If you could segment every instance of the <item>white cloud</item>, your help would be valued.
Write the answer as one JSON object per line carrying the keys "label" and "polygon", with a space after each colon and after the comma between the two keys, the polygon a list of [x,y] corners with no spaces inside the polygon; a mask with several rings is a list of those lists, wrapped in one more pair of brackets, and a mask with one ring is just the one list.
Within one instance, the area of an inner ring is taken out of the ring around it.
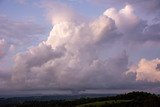
{"label": "white cloud", "polygon": [[128,72],[128,73],[131,72],[136,73],[136,80],[138,81],[142,81],[155,82],[159,82],[160,80],[160,66],[159,66],[160,64],[160,60],[158,59],[151,60],[141,59],[137,65],[132,66]]}
{"label": "white cloud", "polygon": [[[147,32],[152,34],[154,26],[150,25],[145,25],[144,22],[135,15],[133,7],[131,5],[127,5],[119,11],[113,8],[106,10],[103,15],[99,16],[97,19],[90,21],[82,21],[78,19],[80,19],[72,9],[66,5],[62,4],[58,2],[53,2],[53,4],[46,4],[49,14],[53,27],[46,41],[41,42],[38,46],[34,46],[26,51],[21,53],[17,53],[14,59],[15,64],[10,78],[10,82],[5,83],[17,90],[38,89],[64,89],[73,90],[96,89],[119,88],[132,84],[136,85],[134,75],[126,75],[128,65],[130,56],[127,55],[128,52],[123,52],[123,50],[126,50],[131,47],[122,44],[126,41],[131,41],[133,45],[138,42],[143,43],[147,41],[151,41],[155,42],[154,38],[160,36],[150,37],[145,33]],[[158,81],[156,76],[153,80],[149,79],[148,74],[144,73],[143,69],[142,69],[144,76],[138,75],[141,69],[140,65],[140,70],[136,67],[134,72],[136,72],[136,80]],[[146,59],[145,61],[140,61],[144,64],[148,63]],[[152,67],[149,62],[148,67]],[[156,30],[156,34],[158,34],[158,30]],[[152,69],[152,73],[154,72],[154,69]]]}
{"label": "white cloud", "polygon": [[[53,25],[59,23],[66,21],[68,22],[72,22],[77,20],[75,16],[78,16],[78,12],[77,14],[69,5],[56,1],[52,1],[48,0],[50,1],[44,1],[39,4],[41,6],[39,7],[45,8],[48,14],[47,13],[48,20],[49,18],[50,22],[51,20]],[[80,20],[80,19],[81,18],[77,19]]]}
{"label": "white cloud", "polygon": [[139,22],[139,18],[134,14],[134,10],[132,6],[130,5],[126,5],[124,8],[118,11],[114,8],[107,9],[104,13],[104,15],[105,15],[113,19],[115,22],[117,26],[120,31],[125,33],[126,32],[127,32],[135,27],[136,27],[136,26]]}
{"label": "white cloud", "polygon": [[34,47],[23,53],[17,54],[15,58],[15,64],[14,71],[12,77],[12,81],[15,88],[26,89],[26,88],[37,89],[62,89],[77,90],[89,88],[93,89],[102,88],[108,88],[114,86],[117,84],[122,84],[124,80],[128,62],[128,57],[125,52],[123,55],[117,53],[116,57],[101,59],[101,52],[104,49],[100,48],[103,44],[110,44],[114,42],[120,36],[116,28],[116,26],[113,20],[104,15],[103,15],[95,20],[87,23],[82,22],[82,23],[72,21],[72,22],[64,20],[59,23],[56,23],[53,27],[47,40],[37,46]]}
{"label": "white cloud", "polygon": [[141,19],[134,13],[134,9],[131,5],[127,4],[124,8],[118,11],[117,9],[113,8],[107,9],[104,13],[104,15],[108,16],[110,18],[115,21],[116,26],[118,31],[121,31],[119,32],[123,33],[123,42],[127,42],[133,45],[133,44],[138,43],[143,44],[147,42],[159,42],[160,38],[159,37],[160,34],[158,29],[160,28],[160,23],[158,22],[150,24],[148,24],[148,22]]}
{"label": "white cloud", "polygon": [[93,44],[98,42],[102,42],[102,40],[106,41],[110,41],[110,40],[114,41],[114,38],[119,38],[120,36],[119,31],[118,33],[114,22],[114,21],[106,16],[102,15],[97,19],[95,21],[86,23],[82,22],[83,23],[70,22],[62,21],[62,22],[57,24],[53,26],[53,28],[50,33],[50,35],[46,43],[50,45],[54,48],[58,46],[66,45],[64,46],[67,47],[69,47],[67,48],[74,47],[79,48],[84,46],[86,45]]}

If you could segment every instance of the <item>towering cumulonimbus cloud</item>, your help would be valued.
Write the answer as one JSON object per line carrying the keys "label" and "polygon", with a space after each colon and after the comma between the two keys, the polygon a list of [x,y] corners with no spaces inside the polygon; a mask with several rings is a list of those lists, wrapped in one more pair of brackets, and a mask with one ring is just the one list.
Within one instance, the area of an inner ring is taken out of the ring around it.
{"label": "towering cumulonimbus cloud", "polygon": [[74,90],[82,89],[87,89],[107,88],[112,87],[113,83],[117,84],[122,84],[125,78],[125,71],[127,70],[128,58],[127,53],[122,51],[114,57],[107,58],[103,59],[101,57],[101,53],[103,49],[100,47],[110,44],[114,42],[122,36],[119,31],[118,31],[114,20],[105,15],[100,16],[100,17],[93,21],[85,23],[81,23],[72,21],[73,22],[67,20],[56,23],[53,27],[47,40],[37,46],[30,49],[26,52],[22,53],[16,55],[15,60],[16,65],[15,65],[13,74],[11,79],[13,83],[15,88],[21,88],[19,89],[28,88],[43,89],[47,88],[60,89],[69,89]]}
{"label": "towering cumulonimbus cloud", "polygon": [[[149,25],[134,14],[134,9],[131,5],[127,5],[122,9],[118,11],[114,8],[107,9],[103,14],[96,19],[91,21],[78,21],[79,19],[72,9],[68,8],[65,4],[54,3],[51,5],[47,5],[47,10],[50,10],[48,15],[52,21],[53,28],[52,29],[49,36],[46,41],[41,42],[38,46],[34,46],[30,48],[25,52],[17,53],[14,58],[14,65],[12,73],[10,77],[9,81],[5,82],[0,88],[5,89],[8,85],[14,89],[20,90],[39,89],[53,89],[74,90],[97,89],[115,89],[119,87],[121,88],[130,84],[134,85],[141,80],[154,82],[160,79],[157,75],[154,79],[148,76],[151,74],[158,75],[159,65],[158,66],[159,60],[148,61],[143,59],[138,66],[134,69],[132,69],[132,66],[128,72],[129,59],[130,57],[127,51],[130,47],[123,43],[129,41],[127,45],[131,43],[134,44],[136,43],[143,44],[149,41],[154,42],[159,41],[159,30],[154,31],[152,27],[160,25],[158,24]],[[148,68],[144,68],[143,65],[148,66],[151,71],[146,71]],[[155,36],[146,35],[150,33]],[[63,6],[65,8],[58,9]],[[53,10],[54,14],[51,14]],[[129,75],[130,73],[135,75]],[[4,81],[6,79],[1,79]]]}

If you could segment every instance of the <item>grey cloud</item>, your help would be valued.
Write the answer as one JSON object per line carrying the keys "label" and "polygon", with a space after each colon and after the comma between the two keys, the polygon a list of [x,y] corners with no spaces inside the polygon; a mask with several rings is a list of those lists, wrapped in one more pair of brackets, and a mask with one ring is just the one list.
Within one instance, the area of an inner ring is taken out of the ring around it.
{"label": "grey cloud", "polygon": [[156,70],[160,71],[160,64],[157,64]]}
{"label": "grey cloud", "polygon": [[5,71],[0,70],[0,79],[6,79],[10,78],[11,75],[10,75],[9,71],[3,70]]}
{"label": "grey cloud", "polygon": [[[74,53],[73,55],[70,53],[66,51],[66,54],[62,54],[62,56],[52,57],[48,59],[43,56],[39,56],[37,60],[36,61],[41,60],[39,59],[44,58],[45,61],[41,61],[41,62],[40,66],[39,63],[33,64],[35,58],[33,58],[34,54],[29,53],[30,57],[28,54],[24,54],[24,56],[20,56],[20,55],[17,56],[19,60],[15,60],[17,65],[15,66],[14,73],[12,76],[12,81],[15,87],[15,88],[22,89],[55,89],[72,90],[76,90],[95,89],[108,88],[112,86],[115,86],[124,82],[125,78],[125,71],[127,70],[128,60],[126,53],[121,54],[114,58],[110,58],[110,59],[104,61],[100,60],[97,56],[92,55],[88,56],[87,53],[90,54],[91,50],[89,53],[84,50],[82,50],[79,54]],[[56,50],[54,53],[53,49],[49,49],[51,53],[56,54]],[[85,56],[83,55],[83,51],[85,51],[84,52]],[[37,48],[39,47],[34,47]]]}
{"label": "grey cloud", "polygon": [[[63,53],[56,51],[55,53],[54,50],[49,46],[44,45],[43,43],[38,46],[33,48],[32,48],[27,52],[19,54],[16,55],[15,59],[16,65],[15,65],[12,77],[13,84],[17,85],[17,84],[21,86],[25,85],[25,87],[29,87],[29,86],[34,84],[35,81],[36,83],[36,79],[42,79],[41,83],[42,82],[43,83],[43,78],[38,77],[41,76],[46,76],[44,75],[48,72],[45,73],[45,68],[41,70],[36,68],[40,68],[44,66],[42,65],[50,61],[62,56],[63,54]],[[47,77],[45,78],[46,80],[48,79]],[[44,81],[45,83],[46,81],[44,79]],[[38,84],[36,84],[37,86],[38,88]],[[34,87],[33,85],[31,88]],[[47,82],[49,82],[48,80]],[[40,82],[39,84],[41,84]]]}
{"label": "grey cloud", "polygon": [[135,28],[130,31],[130,32],[125,34],[124,39],[125,41],[129,41],[133,43],[143,43],[141,44],[148,42],[155,42],[159,43],[160,39],[160,30],[159,32],[160,27],[160,23],[157,23],[147,24],[147,22],[142,20],[138,23],[140,24],[137,24]]}
{"label": "grey cloud", "polygon": [[6,70],[2,68],[0,70],[0,82],[1,80],[0,85],[0,90],[6,90],[10,88],[12,87],[8,87],[9,83],[10,83],[11,75],[10,71]]}
{"label": "grey cloud", "polygon": [[152,24],[147,26],[144,32],[144,40],[156,41],[159,42],[160,40],[160,29],[159,31],[160,27],[160,22],[158,23]]}

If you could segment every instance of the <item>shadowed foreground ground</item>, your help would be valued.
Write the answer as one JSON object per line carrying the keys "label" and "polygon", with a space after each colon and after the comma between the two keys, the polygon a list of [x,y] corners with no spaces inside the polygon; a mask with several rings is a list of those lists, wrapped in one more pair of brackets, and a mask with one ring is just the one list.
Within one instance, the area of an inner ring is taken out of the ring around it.
{"label": "shadowed foreground ground", "polygon": [[103,97],[97,98],[83,98],[72,100],[67,99],[65,100],[42,100],[44,101],[40,100],[34,98],[36,97],[30,97],[30,100],[29,100],[26,98],[22,100],[22,98],[17,98],[17,100],[14,99],[16,98],[1,98],[0,101],[0,107],[160,107],[160,96],[158,95],[148,93],[144,92],[130,92],[132,93],[118,95],[116,96]]}

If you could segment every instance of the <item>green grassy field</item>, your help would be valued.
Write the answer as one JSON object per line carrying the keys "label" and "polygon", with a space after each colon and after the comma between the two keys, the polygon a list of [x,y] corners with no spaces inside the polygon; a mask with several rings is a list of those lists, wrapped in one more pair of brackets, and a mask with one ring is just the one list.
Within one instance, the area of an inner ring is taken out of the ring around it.
{"label": "green grassy field", "polygon": [[89,107],[93,106],[96,107],[100,107],[104,105],[112,105],[116,104],[125,103],[132,101],[133,100],[111,100],[107,101],[101,101],[90,103],[79,105],[75,107]]}

